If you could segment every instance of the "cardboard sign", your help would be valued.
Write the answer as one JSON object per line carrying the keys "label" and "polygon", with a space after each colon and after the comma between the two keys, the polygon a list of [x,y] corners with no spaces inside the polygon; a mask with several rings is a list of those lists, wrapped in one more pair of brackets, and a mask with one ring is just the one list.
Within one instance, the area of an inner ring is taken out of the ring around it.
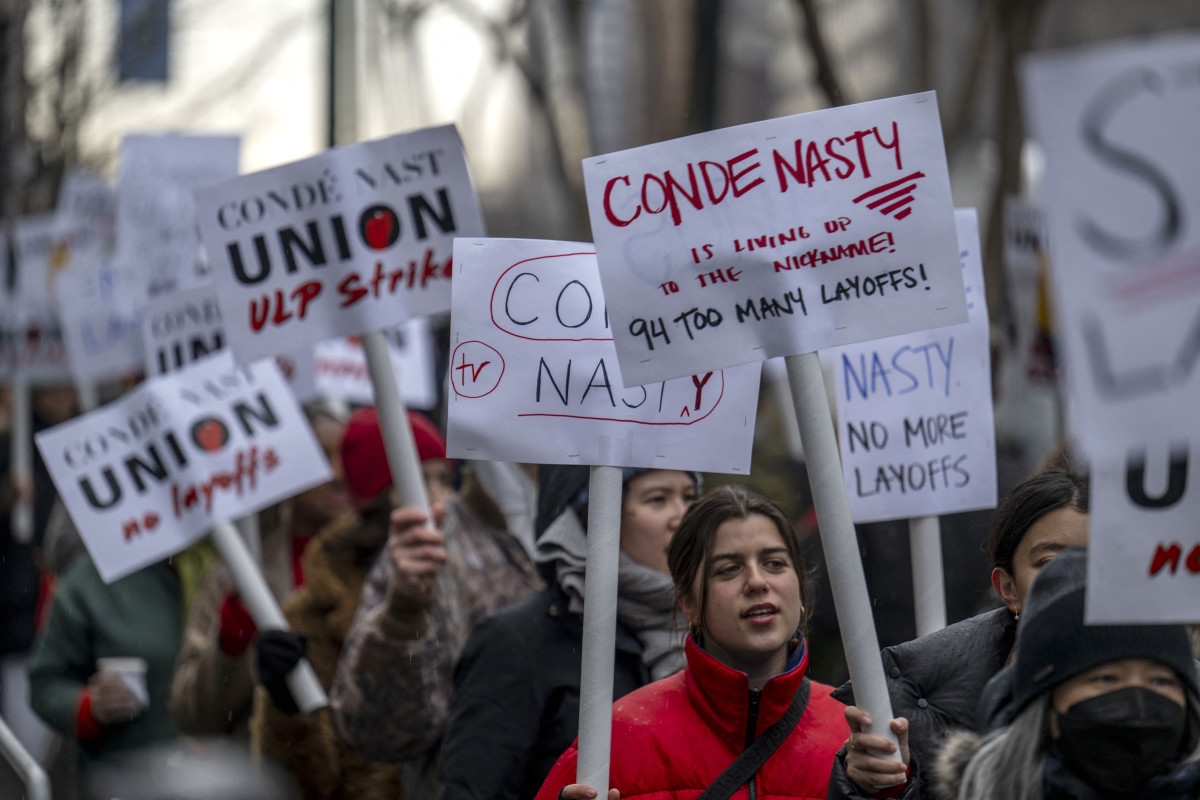
{"label": "cardboard sign", "polygon": [[448,451],[452,457],[523,462],[669,468],[746,474],[749,470],[760,373],[759,363],[625,389],[615,355],[593,248],[585,244],[512,239],[458,240],[454,243],[455,275],[452,317]]}
{"label": "cardboard sign", "polygon": [[240,361],[298,349],[335,336],[358,334],[394,325],[415,316],[449,310],[453,236],[482,236],[483,224],[459,137],[453,126],[444,126],[329,150],[313,158],[228,181],[197,192],[201,231],[212,261],[212,272],[233,350]]}
{"label": "cardboard sign", "polygon": [[[439,401],[435,365],[433,340],[428,318],[416,318],[402,326],[385,330],[393,369],[406,406],[419,409],[433,409]],[[313,379],[319,392],[324,395],[343,398],[350,403],[374,404],[374,392],[361,343],[357,337],[340,337],[318,343],[313,350]]]}
{"label": "cardboard sign", "polygon": [[744,125],[584,160],[584,170],[591,221],[622,374],[630,385],[966,321],[950,188],[935,95],[929,92]]}
{"label": "cardboard sign", "polygon": [[150,379],[114,403],[38,434],[35,439],[55,484],[102,577],[107,583],[184,549],[217,521],[241,517],[329,479],[331,471],[298,405],[270,359],[237,369],[228,357],[208,359],[174,374]]}
{"label": "cardboard sign", "polygon": [[237,175],[240,140],[237,136],[192,136],[170,134],[126,136],[122,142],[119,158],[117,233],[118,241],[118,266],[144,287],[143,297],[153,298],[193,284],[203,275],[205,260],[197,233],[195,190]]}
{"label": "cardboard sign", "polygon": [[832,364],[838,413],[838,442],[851,510],[856,523],[937,515],[995,507],[997,496],[995,433],[991,392],[989,332],[977,222],[974,208],[956,211],[961,261],[969,319],[966,323],[832,349],[821,354]]}
{"label": "cardboard sign", "polygon": [[1034,133],[1046,156],[1044,201],[1054,266],[1053,273],[1068,388],[1077,410],[1078,445],[1098,458],[1102,452],[1123,459],[1129,444],[1194,441],[1200,434],[1200,347],[1196,347],[1200,320],[1200,159],[1195,158],[1195,136],[1200,127],[1200,83],[1191,78],[1200,59],[1200,35],[1188,33],[1029,56],[1023,64],[1024,97]]}
{"label": "cardboard sign", "polygon": [[1200,486],[1195,473],[1200,460],[1200,445],[1194,437],[1187,445],[1138,447],[1122,458],[1104,457],[1090,461],[1091,502],[1086,621],[1093,624],[1200,622],[1200,532],[1195,521],[1200,517]]}

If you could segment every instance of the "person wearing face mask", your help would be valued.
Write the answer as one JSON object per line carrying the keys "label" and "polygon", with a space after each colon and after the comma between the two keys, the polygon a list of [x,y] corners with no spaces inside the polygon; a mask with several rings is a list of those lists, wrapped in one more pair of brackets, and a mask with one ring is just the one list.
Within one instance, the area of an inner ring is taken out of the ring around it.
{"label": "person wearing face mask", "polygon": [[[441,800],[525,800],[534,796],[555,761],[576,736],[579,718],[581,654],[589,468],[561,466],[540,468],[537,558],[548,588],[481,623],[464,646],[455,674],[439,774]],[[698,491],[699,475],[677,470],[625,469],[623,484],[618,582],[614,694],[617,698],[647,683],[675,673],[683,666],[682,637],[672,624],[674,598],[667,557],[669,542]]]}
{"label": "person wearing face mask", "polygon": [[933,788],[936,796],[948,800],[1054,800],[1195,799],[1200,793],[1200,686],[1185,625],[1084,625],[1086,551],[1075,548],[1063,552],[1039,572],[1027,597],[1017,641],[1012,684],[1014,718],[1010,724],[984,737],[968,732],[955,735],[937,759]]}
{"label": "person wearing face mask", "polygon": [[[723,486],[702,497],[689,510],[670,544],[669,563],[679,607],[688,624],[685,671],[626,694],[613,707],[609,798],[694,797],[704,791],[704,797],[825,798],[833,757],[847,733],[840,703],[830,697],[833,688],[807,678],[808,652],[803,633],[807,593],[805,565],[794,529],[776,504],[741,487]],[[542,786],[536,800],[582,800],[596,796],[594,788],[576,783],[577,743],[563,753]]]}
{"label": "person wearing face mask", "polygon": [[[882,738],[863,734],[857,750],[847,746],[839,755],[829,791],[831,800],[860,797],[888,787],[903,788],[905,798],[925,797],[920,765],[929,765],[953,729],[987,730],[990,718],[1007,704],[1003,683],[988,684],[1010,661],[1028,590],[1038,571],[1066,547],[1087,545],[1088,533],[1089,484],[1087,478],[1066,466],[1055,466],[1031,475],[1015,487],[996,510],[986,545],[993,565],[992,586],[1004,605],[914,640],[882,650],[881,656],[894,717],[908,722],[908,747],[918,768],[910,770],[900,762],[878,758],[871,752],[874,747],[891,752],[892,745]],[[853,732],[869,724],[865,710],[850,705],[845,714]],[[846,683],[833,695],[844,703],[854,703],[852,684]]]}

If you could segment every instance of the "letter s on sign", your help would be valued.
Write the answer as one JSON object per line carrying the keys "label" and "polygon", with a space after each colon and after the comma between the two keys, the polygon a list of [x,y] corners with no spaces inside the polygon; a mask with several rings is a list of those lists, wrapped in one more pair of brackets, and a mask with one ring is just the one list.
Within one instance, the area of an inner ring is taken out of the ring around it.
{"label": "letter s on sign", "polygon": [[1126,261],[1147,261],[1163,255],[1181,234],[1182,220],[1180,199],[1167,177],[1150,161],[1128,148],[1119,147],[1105,136],[1104,128],[1121,106],[1143,91],[1159,95],[1164,93],[1163,77],[1147,69],[1138,69],[1118,77],[1103,88],[1084,110],[1081,126],[1084,143],[1098,160],[1129,177],[1143,180],[1158,197],[1163,207],[1163,217],[1158,229],[1140,238],[1118,236],[1108,232],[1089,219],[1079,219],[1082,236],[1095,251],[1106,255],[1114,255]]}
{"label": "letter s on sign", "polygon": [[604,193],[603,203],[606,217],[610,223],[618,227],[624,227],[632,223],[640,214],[642,210],[639,204],[637,209],[633,216],[626,220],[621,219],[613,213],[610,200],[614,185],[619,182],[623,182],[627,186],[632,184],[627,176],[620,176],[610,180],[606,185]]}

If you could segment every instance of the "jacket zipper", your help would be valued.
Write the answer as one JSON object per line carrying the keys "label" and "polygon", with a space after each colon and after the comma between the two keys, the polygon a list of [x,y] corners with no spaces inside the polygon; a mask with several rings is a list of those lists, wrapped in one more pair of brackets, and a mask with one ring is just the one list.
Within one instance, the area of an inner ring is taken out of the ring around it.
{"label": "jacket zipper", "polygon": [[[745,743],[745,748],[748,749],[754,742],[761,693],[761,689],[749,689],[749,704]],[[747,785],[750,800],[756,800],[757,793],[756,780],[756,775],[752,775]]]}

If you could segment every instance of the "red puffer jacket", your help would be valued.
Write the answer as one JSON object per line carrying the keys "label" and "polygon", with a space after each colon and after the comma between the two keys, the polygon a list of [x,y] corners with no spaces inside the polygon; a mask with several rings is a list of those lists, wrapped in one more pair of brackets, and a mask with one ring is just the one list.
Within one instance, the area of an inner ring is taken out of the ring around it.
{"label": "red puffer jacket", "polygon": [[[759,692],[755,713],[746,675],[718,661],[694,644],[690,636],[686,643],[686,670],[632,692],[614,704],[610,770],[611,786],[620,789],[622,800],[695,800],[747,747],[747,726],[755,715],[753,741],[784,715],[804,677],[808,661],[806,652],[792,669],[769,680]],[[800,722],[749,783],[732,796],[739,799],[825,798],[833,759],[849,732],[843,713],[844,705],[831,698],[832,687],[812,682],[810,699]],[[563,786],[575,782],[578,741],[558,759],[538,794],[537,800],[554,800]]]}

